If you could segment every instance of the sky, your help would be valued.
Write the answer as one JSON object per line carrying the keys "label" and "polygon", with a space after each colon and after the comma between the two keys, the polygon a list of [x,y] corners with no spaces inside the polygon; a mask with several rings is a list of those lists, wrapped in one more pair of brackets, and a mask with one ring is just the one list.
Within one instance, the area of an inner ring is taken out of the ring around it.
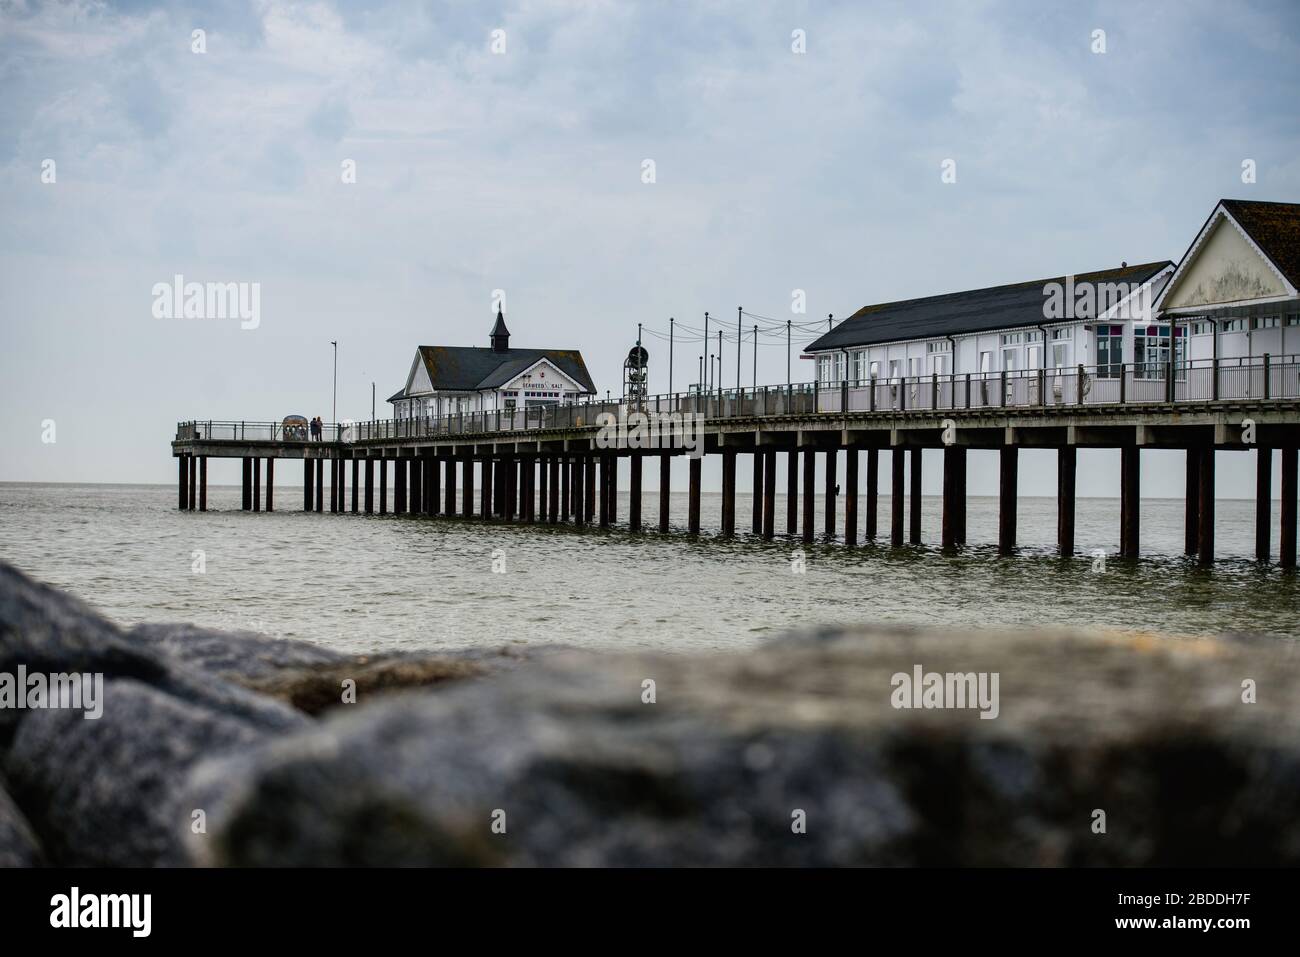
{"label": "sky", "polygon": [[[274,420],[292,412],[332,418],[333,346],[338,341],[338,417],[363,418],[403,385],[416,345],[486,345],[496,290],[503,291],[513,346],[581,349],[600,391],[620,391],[621,363],[643,322],[653,391],[666,391],[668,317],[699,326],[706,311],[734,322],[737,308],[780,319],[843,318],[867,304],[1180,257],[1220,197],[1300,201],[1300,5],[1293,2],[713,2],[706,4],[538,0],[438,3],[42,3],[0,0],[0,481],[174,482],[169,443],[179,419]],[[154,287],[179,275],[190,281],[258,284],[259,321],[156,317]],[[1144,454],[1143,494],[1181,495],[1184,463],[1176,453]],[[1117,453],[1083,452],[1080,495],[1118,494]],[[1254,486],[1250,453],[1220,453],[1219,495],[1247,497]],[[1025,494],[1054,494],[1054,456],[1027,455],[1020,474]],[[759,382],[785,382],[785,343],[759,346]],[[693,380],[699,344],[677,344],[674,384]],[[972,461],[971,492],[996,490],[995,464]],[[795,340],[794,380],[810,380],[813,363],[799,359]],[[733,344],[724,357],[724,383],[736,376]],[[1241,182],[1244,160],[1255,161],[1256,183]],[[942,182],[944,160],[955,160],[956,182]],[[807,313],[791,313],[797,289],[804,292]],[[938,491],[938,468],[928,467],[926,491]],[[211,479],[236,481],[235,464]]]}

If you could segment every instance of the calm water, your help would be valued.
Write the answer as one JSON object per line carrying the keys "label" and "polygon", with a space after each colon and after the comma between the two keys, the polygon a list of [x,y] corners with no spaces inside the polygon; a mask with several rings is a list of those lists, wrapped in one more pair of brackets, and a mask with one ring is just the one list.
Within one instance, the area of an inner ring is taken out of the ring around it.
{"label": "calm water", "polygon": [[[1220,563],[1205,572],[1182,557],[1182,502],[1146,499],[1142,505],[1143,560],[1132,564],[1108,557],[1104,573],[1093,572],[1093,549],[1114,553],[1118,543],[1118,500],[1080,499],[1077,510],[1077,544],[1083,556],[1066,562],[1054,557],[1055,501],[1023,498],[1019,514],[1020,554],[1003,560],[996,549],[996,498],[971,498],[968,508],[968,550],[958,557],[938,552],[940,501],[924,499],[924,545],[901,550],[821,544],[808,548],[804,574],[792,571],[793,539],[765,543],[745,533],[736,541],[583,529],[509,526],[413,517],[239,512],[237,488],[210,487],[210,513],[180,513],[171,486],[73,486],[0,484],[0,557],[38,578],[73,591],[120,623],[177,620],[310,640],[349,650],[417,649],[511,642],[557,642],[604,647],[736,648],[793,628],[819,624],[899,621],[959,625],[1057,623],[1196,636],[1237,630],[1300,637],[1300,584],[1295,577],[1253,563],[1253,502],[1219,501],[1216,535]],[[717,529],[721,496],[703,496],[705,530]],[[279,504],[301,508],[301,491],[289,485],[275,490]],[[672,496],[673,523],[686,524],[686,496]],[[751,499],[738,495],[738,526],[749,527]],[[657,497],[647,492],[643,515],[657,521]],[[880,498],[881,529],[888,534],[888,497]],[[195,550],[205,552],[206,573],[192,571]],[[777,528],[784,529],[784,500],[777,502]],[[618,518],[627,519],[626,494]]]}

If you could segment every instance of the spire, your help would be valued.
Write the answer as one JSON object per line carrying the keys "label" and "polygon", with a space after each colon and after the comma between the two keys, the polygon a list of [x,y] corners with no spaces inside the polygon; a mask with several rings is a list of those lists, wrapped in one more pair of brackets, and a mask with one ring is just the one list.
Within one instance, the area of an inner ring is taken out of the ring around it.
{"label": "spire", "polygon": [[501,306],[499,305],[495,323],[490,335],[492,352],[502,353],[509,350],[509,340],[510,334],[505,324]]}

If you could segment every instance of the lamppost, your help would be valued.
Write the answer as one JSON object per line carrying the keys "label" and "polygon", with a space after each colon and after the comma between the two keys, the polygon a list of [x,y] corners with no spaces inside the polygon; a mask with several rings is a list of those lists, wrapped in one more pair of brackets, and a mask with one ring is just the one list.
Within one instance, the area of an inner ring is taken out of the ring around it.
{"label": "lamppost", "polygon": [[337,426],[337,349],[338,343],[332,339],[331,344],[333,347],[333,395],[332,420]]}

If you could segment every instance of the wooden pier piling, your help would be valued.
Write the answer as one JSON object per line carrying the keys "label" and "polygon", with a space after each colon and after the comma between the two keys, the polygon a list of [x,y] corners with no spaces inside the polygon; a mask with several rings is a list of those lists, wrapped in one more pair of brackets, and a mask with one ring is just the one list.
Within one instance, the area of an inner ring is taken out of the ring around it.
{"label": "wooden pier piling", "polygon": [[197,490],[198,478],[195,459],[193,456],[184,456],[187,459],[186,468],[188,474],[187,509],[193,512],[196,508]]}
{"label": "wooden pier piling", "polygon": [[957,545],[957,526],[959,519],[958,513],[960,506],[958,501],[959,495],[964,496],[964,488],[959,493],[959,471],[958,460],[965,450],[959,446],[948,445],[943,450],[942,511],[941,522],[941,549],[946,552],[956,551]]}
{"label": "wooden pier piling", "polygon": [[700,531],[700,497],[702,458],[691,456],[689,460],[689,487],[688,526],[689,534],[698,535]]}
{"label": "wooden pier piling", "polygon": [[323,512],[324,492],[324,465],[325,461],[322,457],[315,460],[316,465],[315,486],[315,510],[318,514]]}
{"label": "wooden pier piling", "polygon": [[829,449],[826,454],[824,481],[825,488],[824,497],[824,533],[827,539],[834,539],[836,532],[837,468],[838,458],[838,451],[834,449]]}
{"label": "wooden pier piling", "polygon": [[1067,446],[1058,449],[1057,503],[1058,517],[1058,552],[1061,557],[1071,557],[1075,551],[1075,530],[1077,459],[1077,447]]}
{"label": "wooden pier piling", "polygon": [[774,536],[775,508],[776,468],[776,453],[774,449],[769,449],[764,452],[764,477],[762,534],[765,539],[771,540]]}
{"label": "wooden pier piling", "polygon": [[1198,488],[1200,504],[1199,509],[1198,538],[1198,563],[1202,565],[1211,565],[1214,559],[1215,505],[1215,471],[1216,457],[1213,447],[1203,451],[1199,457],[1199,477]]}
{"label": "wooden pier piling", "polygon": [[1134,445],[1126,445],[1121,448],[1121,531],[1120,554],[1122,558],[1137,558],[1139,554],[1140,524],[1140,449]]}
{"label": "wooden pier piling", "polygon": [[612,456],[606,453],[599,456],[598,499],[599,527],[604,528],[609,527],[610,521],[611,475],[610,461]]}
{"label": "wooden pier piling", "polygon": [[365,477],[364,509],[366,514],[373,514],[374,508],[374,474],[375,460],[367,458],[365,462],[365,467],[364,471]]}
{"label": "wooden pier piling", "polygon": [[596,482],[597,478],[596,465],[596,456],[589,452],[584,455],[585,462],[584,471],[585,490],[584,495],[585,520],[589,525],[595,517],[596,501]]}
{"label": "wooden pier piling", "polygon": [[910,544],[921,544],[922,506],[922,473],[923,451],[919,446],[910,450],[910,466],[909,475],[910,481],[909,504],[910,519],[909,540]]}
{"label": "wooden pier piling", "polygon": [[851,446],[846,449],[846,471],[845,478],[846,490],[844,523],[844,541],[846,545],[857,545],[859,464],[859,450]]}
{"label": "wooden pier piling", "polygon": [[609,503],[608,507],[610,524],[617,524],[618,486],[618,470],[619,458],[616,452],[608,453],[609,472],[608,493]]}
{"label": "wooden pier piling", "polygon": [[799,470],[799,451],[792,450],[787,453],[786,460],[786,516],[787,534],[792,535],[798,533]]}
{"label": "wooden pier piling", "polygon": [[387,460],[383,458],[379,458],[376,463],[379,475],[379,515],[386,515],[388,510],[387,504],[388,500],[388,477]]}
{"label": "wooden pier piling", "polygon": [[630,471],[629,486],[630,501],[629,506],[629,531],[638,532],[642,529],[642,456],[636,452],[632,452],[629,457],[629,467]]}
{"label": "wooden pier piling", "polygon": [[1184,553],[1188,555],[1196,555],[1199,551],[1199,526],[1200,504],[1199,484],[1200,478],[1200,460],[1203,450],[1194,447],[1186,449],[1185,458],[1185,466]]}
{"label": "wooden pier piling", "polygon": [[1268,563],[1271,556],[1271,526],[1272,448],[1265,446],[1257,448],[1255,527],[1255,556],[1257,561]]}
{"label": "wooden pier piling", "polygon": [[543,455],[534,460],[538,485],[537,494],[537,503],[536,507],[539,513],[536,520],[545,525],[549,520],[549,456]]}
{"label": "wooden pier piling", "polygon": [[559,512],[561,499],[561,456],[551,454],[548,458],[549,479],[548,520],[549,524],[557,524],[560,520]]}
{"label": "wooden pier piling", "polygon": [[754,535],[761,535],[762,531],[763,474],[765,461],[762,452],[756,449],[752,456],[752,507],[751,528]]}
{"label": "wooden pier piling", "polygon": [[1003,446],[1000,451],[999,554],[1004,555],[1013,555],[1016,547],[1018,490],[1018,446]]}
{"label": "wooden pier piling", "polygon": [[667,452],[660,452],[659,504],[659,532],[667,534],[670,526],[671,462],[671,455]]}
{"label": "wooden pier piling", "polygon": [[865,538],[869,541],[875,541],[878,531],[878,488],[879,466],[879,450],[871,447],[867,452],[865,510]]}
{"label": "wooden pier piling", "polygon": [[207,512],[207,456],[202,456],[198,457],[199,467],[199,511],[203,512]]}
{"label": "wooden pier piling", "polygon": [[245,455],[242,460],[242,484],[241,488],[242,498],[242,509],[246,511],[251,511],[252,505],[252,478],[251,457]]}
{"label": "wooden pier piling", "polygon": [[1297,448],[1293,446],[1280,448],[1281,466],[1280,550],[1279,565],[1284,569],[1295,569],[1297,562]]}
{"label": "wooden pier piling", "polygon": [[187,510],[188,500],[188,483],[189,457],[183,454],[177,456],[178,470],[178,509],[183,511]]}
{"label": "wooden pier piling", "polygon": [[803,474],[802,478],[803,492],[802,542],[810,543],[814,540],[815,528],[815,448],[809,447],[803,451]]}
{"label": "wooden pier piling", "polygon": [[903,447],[895,446],[891,454],[891,547],[900,548],[904,545],[905,487],[905,459],[906,451]]}
{"label": "wooden pier piling", "polygon": [[725,447],[721,450],[722,458],[721,530],[721,535],[729,537],[735,535],[736,493],[736,473],[737,455],[735,449]]}

